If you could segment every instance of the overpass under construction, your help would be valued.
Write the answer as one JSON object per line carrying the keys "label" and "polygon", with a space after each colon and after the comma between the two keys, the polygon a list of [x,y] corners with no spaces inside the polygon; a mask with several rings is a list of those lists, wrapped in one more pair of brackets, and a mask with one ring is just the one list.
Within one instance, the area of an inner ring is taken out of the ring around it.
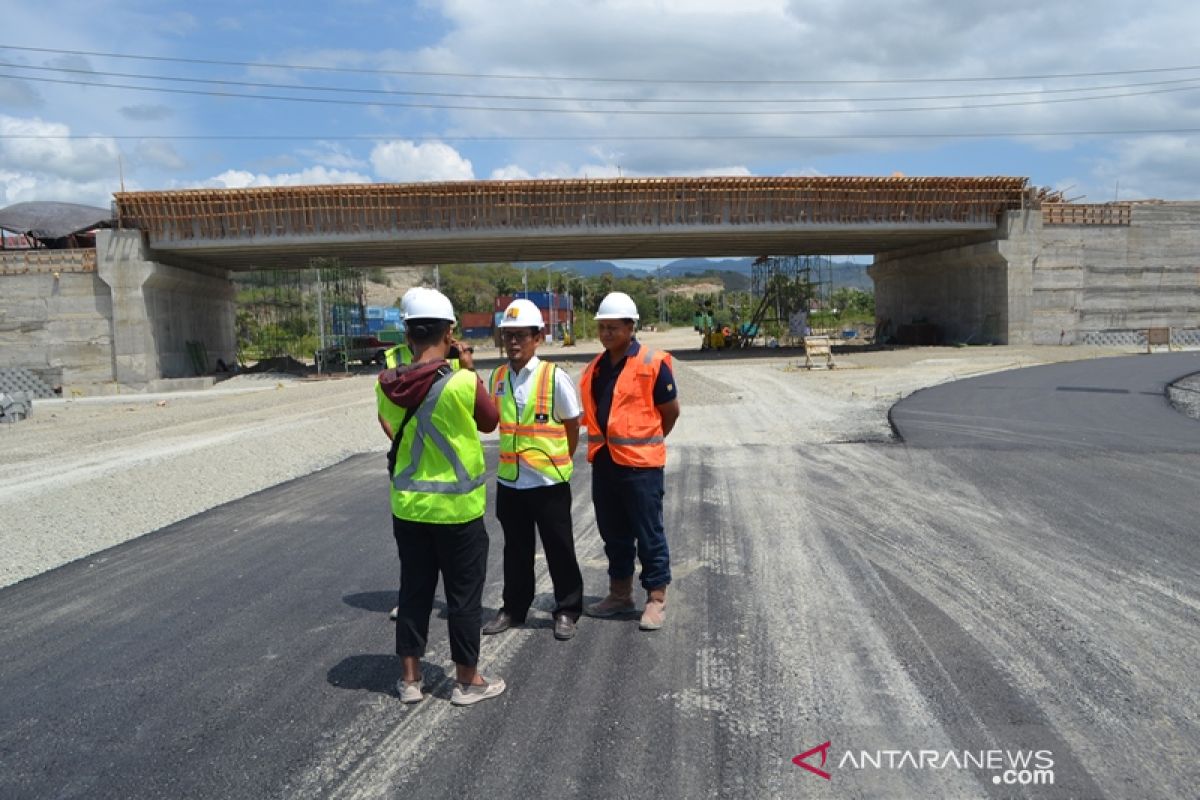
{"label": "overpass under construction", "polygon": [[[946,341],[1013,343],[1073,343],[1107,332],[1158,326],[1195,327],[1200,316],[1200,203],[1070,204],[1055,201],[1020,177],[955,178],[767,177],[481,181],[422,184],[384,184],[117,193],[113,229],[98,232],[94,260],[80,259],[78,270],[43,260],[31,267],[0,255],[0,274],[12,277],[91,272],[98,316],[107,316],[109,340],[96,333],[93,351],[106,351],[112,380],[131,385],[193,374],[186,342],[203,341],[209,354],[231,363],[235,357],[232,273],[245,270],[303,268],[315,257],[336,258],[346,266],[369,267],[458,262],[828,254],[872,254],[878,318],[900,325],[919,322],[935,327]],[[67,355],[39,366],[62,370],[57,383],[73,384]],[[103,374],[104,363],[88,373]]]}

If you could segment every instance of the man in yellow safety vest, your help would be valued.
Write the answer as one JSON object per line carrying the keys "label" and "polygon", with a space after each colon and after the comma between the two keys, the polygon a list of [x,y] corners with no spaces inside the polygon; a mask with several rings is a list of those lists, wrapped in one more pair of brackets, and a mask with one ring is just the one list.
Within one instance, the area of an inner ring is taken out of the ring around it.
{"label": "man in yellow safety vest", "polygon": [[449,299],[432,289],[411,300],[405,317],[407,336],[414,358],[413,363],[382,372],[378,381],[386,398],[406,412],[395,430],[389,462],[393,532],[402,565],[395,646],[402,663],[402,675],[397,687],[402,702],[415,703],[424,699],[420,660],[425,654],[432,603],[440,574],[446,599],[450,647],[457,674],[450,701],[456,705],[468,705],[498,696],[506,688],[503,679],[486,680],[478,671],[482,598],[488,551],[488,535],[483,521],[486,493],[484,453],[477,433],[494,431],[499,417],[486,389],[476,374],[470,351],[462,350],[463,371],[452,370],[445,357],[458,346],[453,337],[454,312]]}
{"label": "man in yellow safety vest", "polygon": [[498,327],[509,361],[495,370],[488,385],[500,415],[500,443],[496,513],[504,532],[504,575],[503,604],[496,617],[482,628],[483,634],[497,634],[524,623],[534,596],[535,529],[540,536],[555,594],[554,636],[561,641],[575,637],[577,621],[582,612],[583,582],[574,547],[570,483],[582,412],[577,392],[566,371],[538,358],[536,351],[544,339],[544,320],[537,306],[527,299],[516,299],[507,308]]}

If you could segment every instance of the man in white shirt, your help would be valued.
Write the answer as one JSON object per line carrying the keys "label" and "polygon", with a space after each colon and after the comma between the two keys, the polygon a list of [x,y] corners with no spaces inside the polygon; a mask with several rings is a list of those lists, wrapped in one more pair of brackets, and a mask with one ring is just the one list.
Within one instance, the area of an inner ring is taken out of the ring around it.
{"label": "man in white shirt", "polygon": [[555,593],[554,634],[558,640],[574,638],[577,621],[582,612],[583,583],[574,548],[570,482],[573,469],[572,460],[578,441],[582,410],[577,391],[566,371],[539,359],[535,352],[544,340],[543,320],[540,310],[529,300],[517,299],[508,306],[500,324],[501,340],[510,361],[494,370],[488,387],[500,413],[500,464],[498,470],[496,513],[505,535],[503,604],[496,617],[482,628],[483,634],[497,634],[524,623],[534,596],[535,529],[541,539]]}

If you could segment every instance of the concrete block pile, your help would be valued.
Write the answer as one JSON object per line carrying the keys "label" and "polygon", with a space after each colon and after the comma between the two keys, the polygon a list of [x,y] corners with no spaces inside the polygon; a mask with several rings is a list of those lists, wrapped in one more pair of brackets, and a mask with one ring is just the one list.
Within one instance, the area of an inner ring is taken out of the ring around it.
{"label": "concrete block pile", "polygon": [[32,401],[25,392],[11,393],[0,392],[0,423],[13,423],[28,417],[32,410]]}
{"label": "concrete block pile", "polygon": [[54,391],[29,370],[21,368],[2,368],[0,372],[0,423],[9,423],[18,421],[31,415],[34,398],[51,398],[55,396]]}

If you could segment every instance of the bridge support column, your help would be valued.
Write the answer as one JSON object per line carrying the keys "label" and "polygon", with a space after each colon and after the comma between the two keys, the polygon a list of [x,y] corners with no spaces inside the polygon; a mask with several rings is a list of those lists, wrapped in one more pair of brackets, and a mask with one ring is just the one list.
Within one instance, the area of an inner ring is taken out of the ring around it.
{"label": "bridge support column", "polygon": [[877,322],[890,322],[890,334],[905,343],[1031,344],[1033,271],[1040,245],[1041,213],[1020,210],[1002,215],[996,234],[986,237],[964,237],[940,246],[928,246],[878,254],[869,272],[875,284]]}
{"label": "bridge support column", "polygon": [[236,363],[234,290],[227,271],[197,271],[164,265],[148,259],[141,232],[134,230],[112,230],[97,232],[97,273],[110,289],[112,297],[114,376],[118,382],[133,386],[144,386],[157,379],[192,377],[197,374],[185,344],[190,341],[202,341],[209,357],[208,370],[212,370],[218,357],[228,364]]}

